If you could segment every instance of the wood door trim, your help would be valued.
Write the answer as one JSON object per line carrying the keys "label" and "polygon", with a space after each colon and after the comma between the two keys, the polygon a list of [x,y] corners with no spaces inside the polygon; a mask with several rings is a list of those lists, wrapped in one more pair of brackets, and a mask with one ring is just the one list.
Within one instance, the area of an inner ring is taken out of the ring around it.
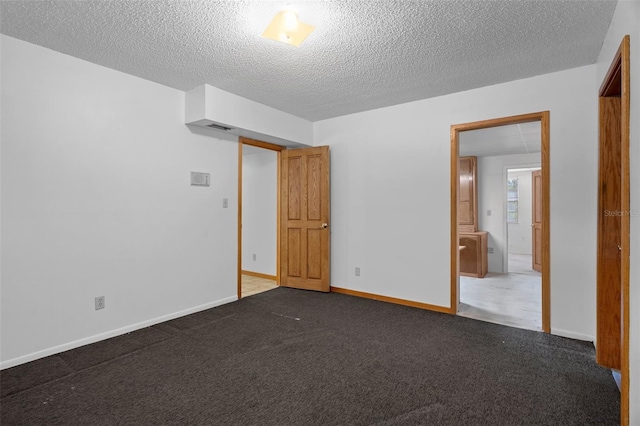
{"label": "wood door trim", "polygon": [[267,142],[257,140],[244,137],[239,137],[239,141],[243,144],[249,145],[266,149],[274,151],[282,151],[287,149],[287,147],[274,144]]}
{"label": "wood door trim", "polygon": [[459,258],[460,256],[458,228],[458,190],[459,170],[458,166],[459,156],[459,134],[460,130],[451,125],[450,131],[451,149],[450,180],[451,184],[450,211],[450,244],[451,242],[450,253],[451,258],[450,265],[450,286],[450,306],[449,313],[456,316],[458,310],[459,278]]}
{"label": "wood door trim", "polygon": [[280,207],[281,199],[280,195],[281,183],[281,152],[287,149],[286,147],[270,143],[244,137],[239,137],[238,144],[238,214],[237,225],[238,229],[237,236],[238,240],[237,245],[238,249],[237,262],[237,291],[238,299],[242,298],[241,290],[242,286],[242,194],[242,179],[243,145],[249,145],[277,152],[277,190],[276,201],[277,205],[276,222],[276,274],[275,279],[278,286],[280,285]]}
{"label": "wood door trim", "polygon": [[549,125],[550,117],[549,111],[532,113],[453,125],[450,129],[451,148],[450,183],[451,196],[450,203],[450,225],[451,245],[450,249],[451,263],[450,267],[451,285],[451,293],[449,313],[457,314],[459,298],[459,279],[458,275],[459,253],[457,217],[458,189],[458,179],[459,133],[463,131],[483,129],[493,127],[539,121],[541,125],[541,143],[542,149],[541,153],[542,183],[543,222],[542,231],[542,257],[543,261],[542,276],[542,331],[550,334],[550,197],[550,129]]}
{"label": "wood door trim", "polygon": [[243,193],[242,189],[243,179],[242,181],[243,173],[242,171],[243,167],[243,144],[241,141],[238,145],[238,196],[237,227],[238,225],[237,234],[237,298],[242,299],[242,276],[241,272],[242,264],[242,199]]}
{"label": "wood door trim", "polygon": [[281,275],[280,271],[281,259],[281,218],[280,220],[281,212],[281,208],[282,198],[281,194],[282,184],[282,151],[277,151],[277,197],[276,228],[276,283],[279,287],[281,283]]}
{"label": "wood door trim", "polygon": [[[630,212],[630,154],[629,150],[630,138],[630,35],[625,35],[615,55],[599,90],[599,97],[620,97],[620,130],[621,158],[620,207],[623,212]],[[621,405],[620,410],[621,426],[629,426],[629,331],[630,309],[629,299],[630,287],[630,263],[629,259],[630,247],[630,214],[622,214],[620,228],[621,239],[620,243],[621,253],[620,272],[621,290],[621,348],[620,352],[621,380]],[[601,229],[598,229],[598,238],[600,238]]]}
{"label": "wood door trim", "polygon": [[[630,248],[630,217],[627,215],[622,218],[621,229],[622,239],[621,244],[623,256],[621,261],[622,275],[622,330],[623,337],[622,346],[622,358],[621,362],[622,368],[621,397],[621,421],[624,426],[629,425],[629,337],[630,306],[629,302],[630,286],[630,262],[629,258]],[[623,211],[630,211],[630,38],[627,34],[623,40],[619,49],[622,60],[621,66],[622,70],[621,84],[622,104],[622,153],[621,170],[622,176],[621,189],[622,193],[621,204]]]}
{"label": "wood door trim", "polygon": [[478,121],[453,125],[452,128],[452,132],[454,129],[459,132],[471,130],[476,130],[515,124],[520,124],[530,122],[541,121],[542,114],[549,111],[544,111],[542,112],[531,113],[512,116]]}
{"label": "wood door trim", "polygon": [[618,96],[622,93],[621,74],[624,61],[628,70],[629,63],[629,37],[627,34],[623,39],[613,59],[600,87],[599,92],[599,97],[614,96]]}
{"label": "wood door trim", "polygon": [[330,292],[338,293],[353,296],[374,300],[390,303],[422,309],[432,311],[443,313],[450,313],[450,309],[442,306],[434,305],[398,298],[380,295],[371,293],[331,286],[330,288]]}

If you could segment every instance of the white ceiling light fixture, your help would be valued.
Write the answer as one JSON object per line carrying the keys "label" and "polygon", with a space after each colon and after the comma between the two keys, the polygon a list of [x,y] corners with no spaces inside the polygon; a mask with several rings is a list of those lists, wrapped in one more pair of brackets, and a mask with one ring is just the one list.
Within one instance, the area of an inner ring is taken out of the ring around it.
{"label": "white ceiling light fixture", "polygon": [[286,10],[278,13],[265,30],[262,35],[263,37],[282,42],[297,47],[302,43],[315,28],[315,27],[300,21],[296,13],[291,11]]}

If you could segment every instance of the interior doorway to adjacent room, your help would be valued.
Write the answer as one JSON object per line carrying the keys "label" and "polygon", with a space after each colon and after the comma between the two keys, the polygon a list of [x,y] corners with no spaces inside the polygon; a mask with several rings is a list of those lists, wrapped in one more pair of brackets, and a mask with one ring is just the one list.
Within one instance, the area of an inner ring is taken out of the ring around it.
{"label": "interior doorway to adjacent room", "polygon": [[548,171],[548,113],[544,112],[462,125],[452,127],[452,171],[452,212],[452,265],[452,312],[459,315],[516,327],[549,332],[548,221],[548,183],[542,179]]}
{"label": "interior doorway to adjacent room", "polygon": [[238,291],[239,298],[249,296],[276,288],[278,284],[278,198],[279,186],[278,179],[281,148],[257,141],[241,138],[239,166],[240,170],[240,180],[239,184],[241,201],[239,212],[240,228],[239,248],[240,279]]}
{"label": "interior doorway to adjacent room", "polygon": [[[237,291],[239,300],[243,295],[243,275],[275,281],[275,286],[280,286],[325,292],[330,292],[330,170],[329,165],[330,151],[329,146],[286,148],[288,147],[241,137],[238,152],[238,247]],[[269,166],[268,170],[254,180],[247,177],[251,162]],[[257,246],[268,255],[268,263],[257,267],[261,255],[250,249]],[[273,156],[264,151],[275,153],[275,195],[265,195],[273,193]],[[270,181],[270,187],[255,191],[253,185],[262,186]],[[266,204],[259,206],[251,205],[257,198]],[[258,227],[250,224],[260,218]],[[244,185],[248,179],[258,183]],[[265,156],[257,161],[253,155]],[[243,195],[246,191],[257,195]],[[264,271],[255,271],[260,267]],[[270,249],[275,246],[275,253]],[[246,289],[250,292],[256,289]]]}
{"label": "interior doorway to adjacent room", "polygon": [[540,234],[541,198],[539,193],[540,187],[541,171],[538,163],[532,167],[507,168],[506,195],[506,244],[507,248],[504,252],[505,257],[506,273],[530,274],[540,276],[541,272],[541,253]]}

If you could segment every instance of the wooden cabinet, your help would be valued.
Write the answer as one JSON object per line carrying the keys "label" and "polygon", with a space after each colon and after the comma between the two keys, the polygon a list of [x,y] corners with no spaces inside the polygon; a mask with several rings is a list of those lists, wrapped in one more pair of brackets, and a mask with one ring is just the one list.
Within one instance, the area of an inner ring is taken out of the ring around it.
{"label": "wooden cabinet", "polygon": [[459,157],[459,190],[458,213],[458,226],[460,253],[459,262],[459,275],[479,278],[483,278],[488,270],[487,246],[488,232],[478,231],[477,166],[477,158],[473,156]]}
{"label": "wooden cabinet", "polygon": [[477,183],[477,159],[475,156],[459,157],[459,189],[458,218],[459,232],[474,232],[478,230],[478,223]]}
{"label": "wooden cabinet", "polygon": [[459,244],[462,248],[460,252],[459,269],[460,275],[478,278],[483,278],[486,274],[488,269],[487,244],[488,233],[483,231],[476,232],[459,232]]}

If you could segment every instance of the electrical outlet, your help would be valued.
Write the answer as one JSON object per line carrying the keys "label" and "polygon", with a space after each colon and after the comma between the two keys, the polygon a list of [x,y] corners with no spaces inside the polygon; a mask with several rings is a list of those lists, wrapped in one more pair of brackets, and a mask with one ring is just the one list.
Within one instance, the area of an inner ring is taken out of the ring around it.
{"label": "electrical outlet", "polygon": [[257,256],[254,252],[253,257],[253,261],[256,261],[257,260]]}
{"label": "electrical outlet", "polygon": [[98,296],[100,297],[95,297],[95,310],[105,309],[105,296]]}
{"label": "electrical outlet", "polygon": [[492,247],[488,247],[487,250],[488,254],[493,254],[494,252],[494,248]]}
{"label": "electrical outlet", "polygon": [[355,276],[360,276],[360,267],[356,267],[355,270]]}

